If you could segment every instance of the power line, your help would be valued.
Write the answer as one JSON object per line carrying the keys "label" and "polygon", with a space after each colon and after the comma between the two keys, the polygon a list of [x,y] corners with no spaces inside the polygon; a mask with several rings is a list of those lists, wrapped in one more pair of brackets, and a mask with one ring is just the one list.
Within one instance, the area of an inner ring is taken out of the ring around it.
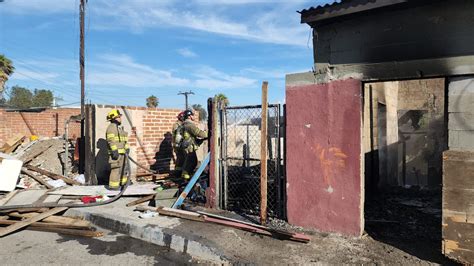
{"label": "power line", "polygon": [[194,95],[194,91],[193,93],[191,90],[188,92],[179,92],[178,95],[184,95],[185,97],[185,108],[188,109],[188,95]]}

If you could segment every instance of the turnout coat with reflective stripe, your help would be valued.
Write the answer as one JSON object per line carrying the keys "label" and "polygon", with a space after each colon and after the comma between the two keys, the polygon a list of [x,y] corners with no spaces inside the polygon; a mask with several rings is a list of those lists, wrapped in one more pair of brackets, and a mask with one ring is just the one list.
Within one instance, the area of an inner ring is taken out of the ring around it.
{"label": "turnout coat with reflective stripe", "polygon": [[125,154],[127,148],[128,149],[129,149],[128,140],[128,134],[123,128],[123,126],[121,126],[115,123],[110,123],[106,131],[106,139],[108,143],[109,148],[109,152],[117,150],[119,154]]}

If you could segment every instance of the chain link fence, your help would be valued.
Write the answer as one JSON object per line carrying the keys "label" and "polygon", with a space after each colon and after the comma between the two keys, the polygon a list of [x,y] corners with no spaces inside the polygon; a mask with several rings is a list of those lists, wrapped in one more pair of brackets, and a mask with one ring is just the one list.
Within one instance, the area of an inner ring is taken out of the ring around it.
{"label": "chain link fence", "polygon": [[[224,169],[224,200],[226,209],[245,213],[253,215],[259,215],[260,211],[260,172],[261,162],[260,158],[261,146],[261,119],[262,113],[261,106],[244,106],[242,107],[228,107],[224,110],[223,121],[223,137],[224,143],[223,147]],[[280,105],[269,105],[268,112],[268,136],[267,140],[268,152],[267,172],[268,186],[268,216],[273,217],[282,218],[283,212],[283,197],[282,189],[284,189],[283,182],[282,147],[281,149],[282,141],[280,134]]]}

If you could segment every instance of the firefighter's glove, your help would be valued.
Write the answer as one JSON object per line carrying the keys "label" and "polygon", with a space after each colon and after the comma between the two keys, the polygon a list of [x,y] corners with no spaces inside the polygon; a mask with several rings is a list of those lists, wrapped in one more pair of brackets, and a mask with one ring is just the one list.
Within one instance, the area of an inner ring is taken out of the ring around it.
{"label": "firefighter's glove", "polygon": [[113,160],[117,160],[119,159],[119,155],[118,150],[113,150],[115,151],[112,151],[111,157]]}

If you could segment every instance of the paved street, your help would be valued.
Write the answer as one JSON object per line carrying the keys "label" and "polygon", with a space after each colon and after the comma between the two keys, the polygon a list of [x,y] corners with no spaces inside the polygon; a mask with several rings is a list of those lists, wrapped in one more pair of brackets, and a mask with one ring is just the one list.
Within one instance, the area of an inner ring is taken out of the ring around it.
{"label": "paved street", "polygon": [[164,248],[122,235],[111,232],[106,232],[105,236],[100,238],[85,238],[62,235],[54,233],[30,231],[24,230],[0,239],[0,256],[2,265],[87,265],[152,265],[156,264],[165,265],[182,265],[192,263],[191,258],[188,256],[169,251]]}

